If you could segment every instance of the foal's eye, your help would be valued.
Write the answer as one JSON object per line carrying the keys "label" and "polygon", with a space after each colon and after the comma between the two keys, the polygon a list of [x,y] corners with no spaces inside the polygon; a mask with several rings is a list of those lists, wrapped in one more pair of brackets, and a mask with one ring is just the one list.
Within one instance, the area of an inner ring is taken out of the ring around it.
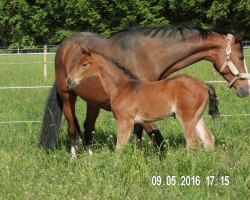
{"label": "foal's eye", "polygon": [[82,67],[87,67],[88,63],[84,63],[83,62]]}

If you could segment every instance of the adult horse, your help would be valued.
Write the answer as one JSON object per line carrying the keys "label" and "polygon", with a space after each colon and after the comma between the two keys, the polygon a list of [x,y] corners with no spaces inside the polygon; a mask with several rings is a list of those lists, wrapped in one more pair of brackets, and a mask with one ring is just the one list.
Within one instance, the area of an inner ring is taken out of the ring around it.
{"label": "adult horse", "polygon": [[[232,34],[213,32],[198,28],[188,28],[184,26],[160,26],[155,28],[145,28],[133,30],[127,30],[116,34],[110,38],[106,39],[97,34],[89,33],[81,33],[64,40],[57,51],[55,59],[55,68],[56,80],[48,99],[44,116],[44,121],[41,133],[40,144],[46,149],[56,146],[58,129],[60,125],[61,117],[61,110],[63,110],[66,119],[68,123],[68,133],[71,140],[71,145],[74,145],[76,141],[76,129],[79,133],[79,126],[75,114],[75,104],[77,95],[87,102],[87,115],[84,123],[85,133],[85,142],[87,147],[91,146],[93,138],[94,125],[99,113],[100,108],[110,111],[110,100],[102,87],[99,80],[94,77],[82,83],[72,91],[69,90],[66,83],[67,76],[79,61],[79,59],[82,54],[78,44],[83,42],[90,48],[100,53],[110,56],[129,68],[139,79],[147,81],[156,81],[165,78],[172,73],[200,60],[207,60],[213,63],[215,68],[237,91],[237,95],[241,97],[247,96],[250,92],[250,84],[248,80],[249,76],[245,63],[243,52],[243,47],[241,41],[243,33],[233,36]],[[149,124],[144,124],[144,128],[151,137],[155,136],[156,144],[161,147],[163,139],[155,125]]]}

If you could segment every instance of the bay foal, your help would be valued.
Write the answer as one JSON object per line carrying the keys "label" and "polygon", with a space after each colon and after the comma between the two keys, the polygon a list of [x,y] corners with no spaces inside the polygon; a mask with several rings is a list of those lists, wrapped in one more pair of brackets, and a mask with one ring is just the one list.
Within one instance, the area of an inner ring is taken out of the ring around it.
{"label": "bay foal", "polygon": [[[110,97],[112,112],[117,121],[118,125],[117,141],[116,148],[120,149],[127,143],[134,124],[135,123],[152,122],[172,116],[177,116],[181,123],[186,141],[186,145],[188,149],[198,148],[201,140],[206,149],[214,149],[215,138],[203,121],[203,113],[209,99],[209,114],[214,118],[219,116],[216,95],[212,86],[204,83],[189,76],[185,75],[181,75],[175,76],[166,80],[162,80],[157,82],[143,82],[137,79],[126,67],[121,65],[115,61],[90,49],[85,45],[80,45],[83,54],[79,62],[69,74],[66,81],[68,86],[71,90],[75,88],[81,83],[87,80],[92,79],[100,80],[102,86],[105,91]],[[74,145],[73,150],[74,153]]]}

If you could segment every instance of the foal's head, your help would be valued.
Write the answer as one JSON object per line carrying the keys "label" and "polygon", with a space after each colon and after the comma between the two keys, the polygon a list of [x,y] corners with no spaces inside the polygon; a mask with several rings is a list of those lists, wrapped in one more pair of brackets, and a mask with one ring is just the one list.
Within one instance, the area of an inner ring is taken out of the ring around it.
{"label": "foal's head", "polygon": [[81,56],[79,61],[78,63],[69,74],[66,80],[66,82],[69,88],[72,89],[76,87],[82,82],[86,80],[94,77],[97,76],[97,65],[96,67],[97,62],[95,61],[94,56],[95,54],[93,50],[89,49],[86,45],[82,44],[80,44],[80,47],[83,55]]}
{"label": "foal's head", "polygon": [[240,97],[244,97],[250,94],[250,75],[247,70],[246,63],[244,57],[243,50],[243,46],[241,41],[243,37],[244,33],[240,33],[240,34],[234,36],[230,34],[224,35],[222,36],[224,37],[218,37],[218,43],[223,44],[223,45],[218,48],[216,54],[212,55],[212,59],[211,59],[214,64],[215,69],[222,74],[222,75],[229,83],[229,87],[234,87],[237,91],[237,95]]}

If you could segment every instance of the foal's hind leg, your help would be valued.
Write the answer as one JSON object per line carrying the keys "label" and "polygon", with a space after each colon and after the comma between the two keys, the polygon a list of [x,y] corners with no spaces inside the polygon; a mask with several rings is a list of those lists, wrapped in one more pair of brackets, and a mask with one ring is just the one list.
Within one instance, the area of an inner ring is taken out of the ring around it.
{"label": "foal's hind leg", "polygon": [[84,123],[85,133],[84,132],[85,138],[86,150],[91,156],[93,153],[92,146],[93,140],[93,136],[95,129],[95,123],[97,118],[99,114],[100,108],[95,107],[89,104],[87,104],[87,111],[86,118]]}
{"label": "foal's hind leg", "polygon": [[213,150],[214,149],[215,139],[214,135],[212,134],[205,124],[203,118],[200,118],[196,126],[197,132],[204,146],[204,148],[211,150]]}
{"label": "foal's hind leg", "polygon": [[196,129],[196,125],[197,121],[195,116],[194,118],[194,113],[196,113],[189,110],[186,111],[184,110],[180,111],[179,111],[177,115],[180,120],[181,123],[183,128],[184,134],[186,141],[186,145],[187,149],[196,149],[200,146],[200,142]]}
{"label": "foal's hind leg", "polygon": [[77,120],[75,114],[75,110],[76,94],[72,93],[63,93],[61,96],[63,103],[63,111],[68,124],[68,134],[70,139],[71,151],[72,158],[76,158],[76,154],[77,136],[77,129],[80,128],[76,126],[78,126]]}

